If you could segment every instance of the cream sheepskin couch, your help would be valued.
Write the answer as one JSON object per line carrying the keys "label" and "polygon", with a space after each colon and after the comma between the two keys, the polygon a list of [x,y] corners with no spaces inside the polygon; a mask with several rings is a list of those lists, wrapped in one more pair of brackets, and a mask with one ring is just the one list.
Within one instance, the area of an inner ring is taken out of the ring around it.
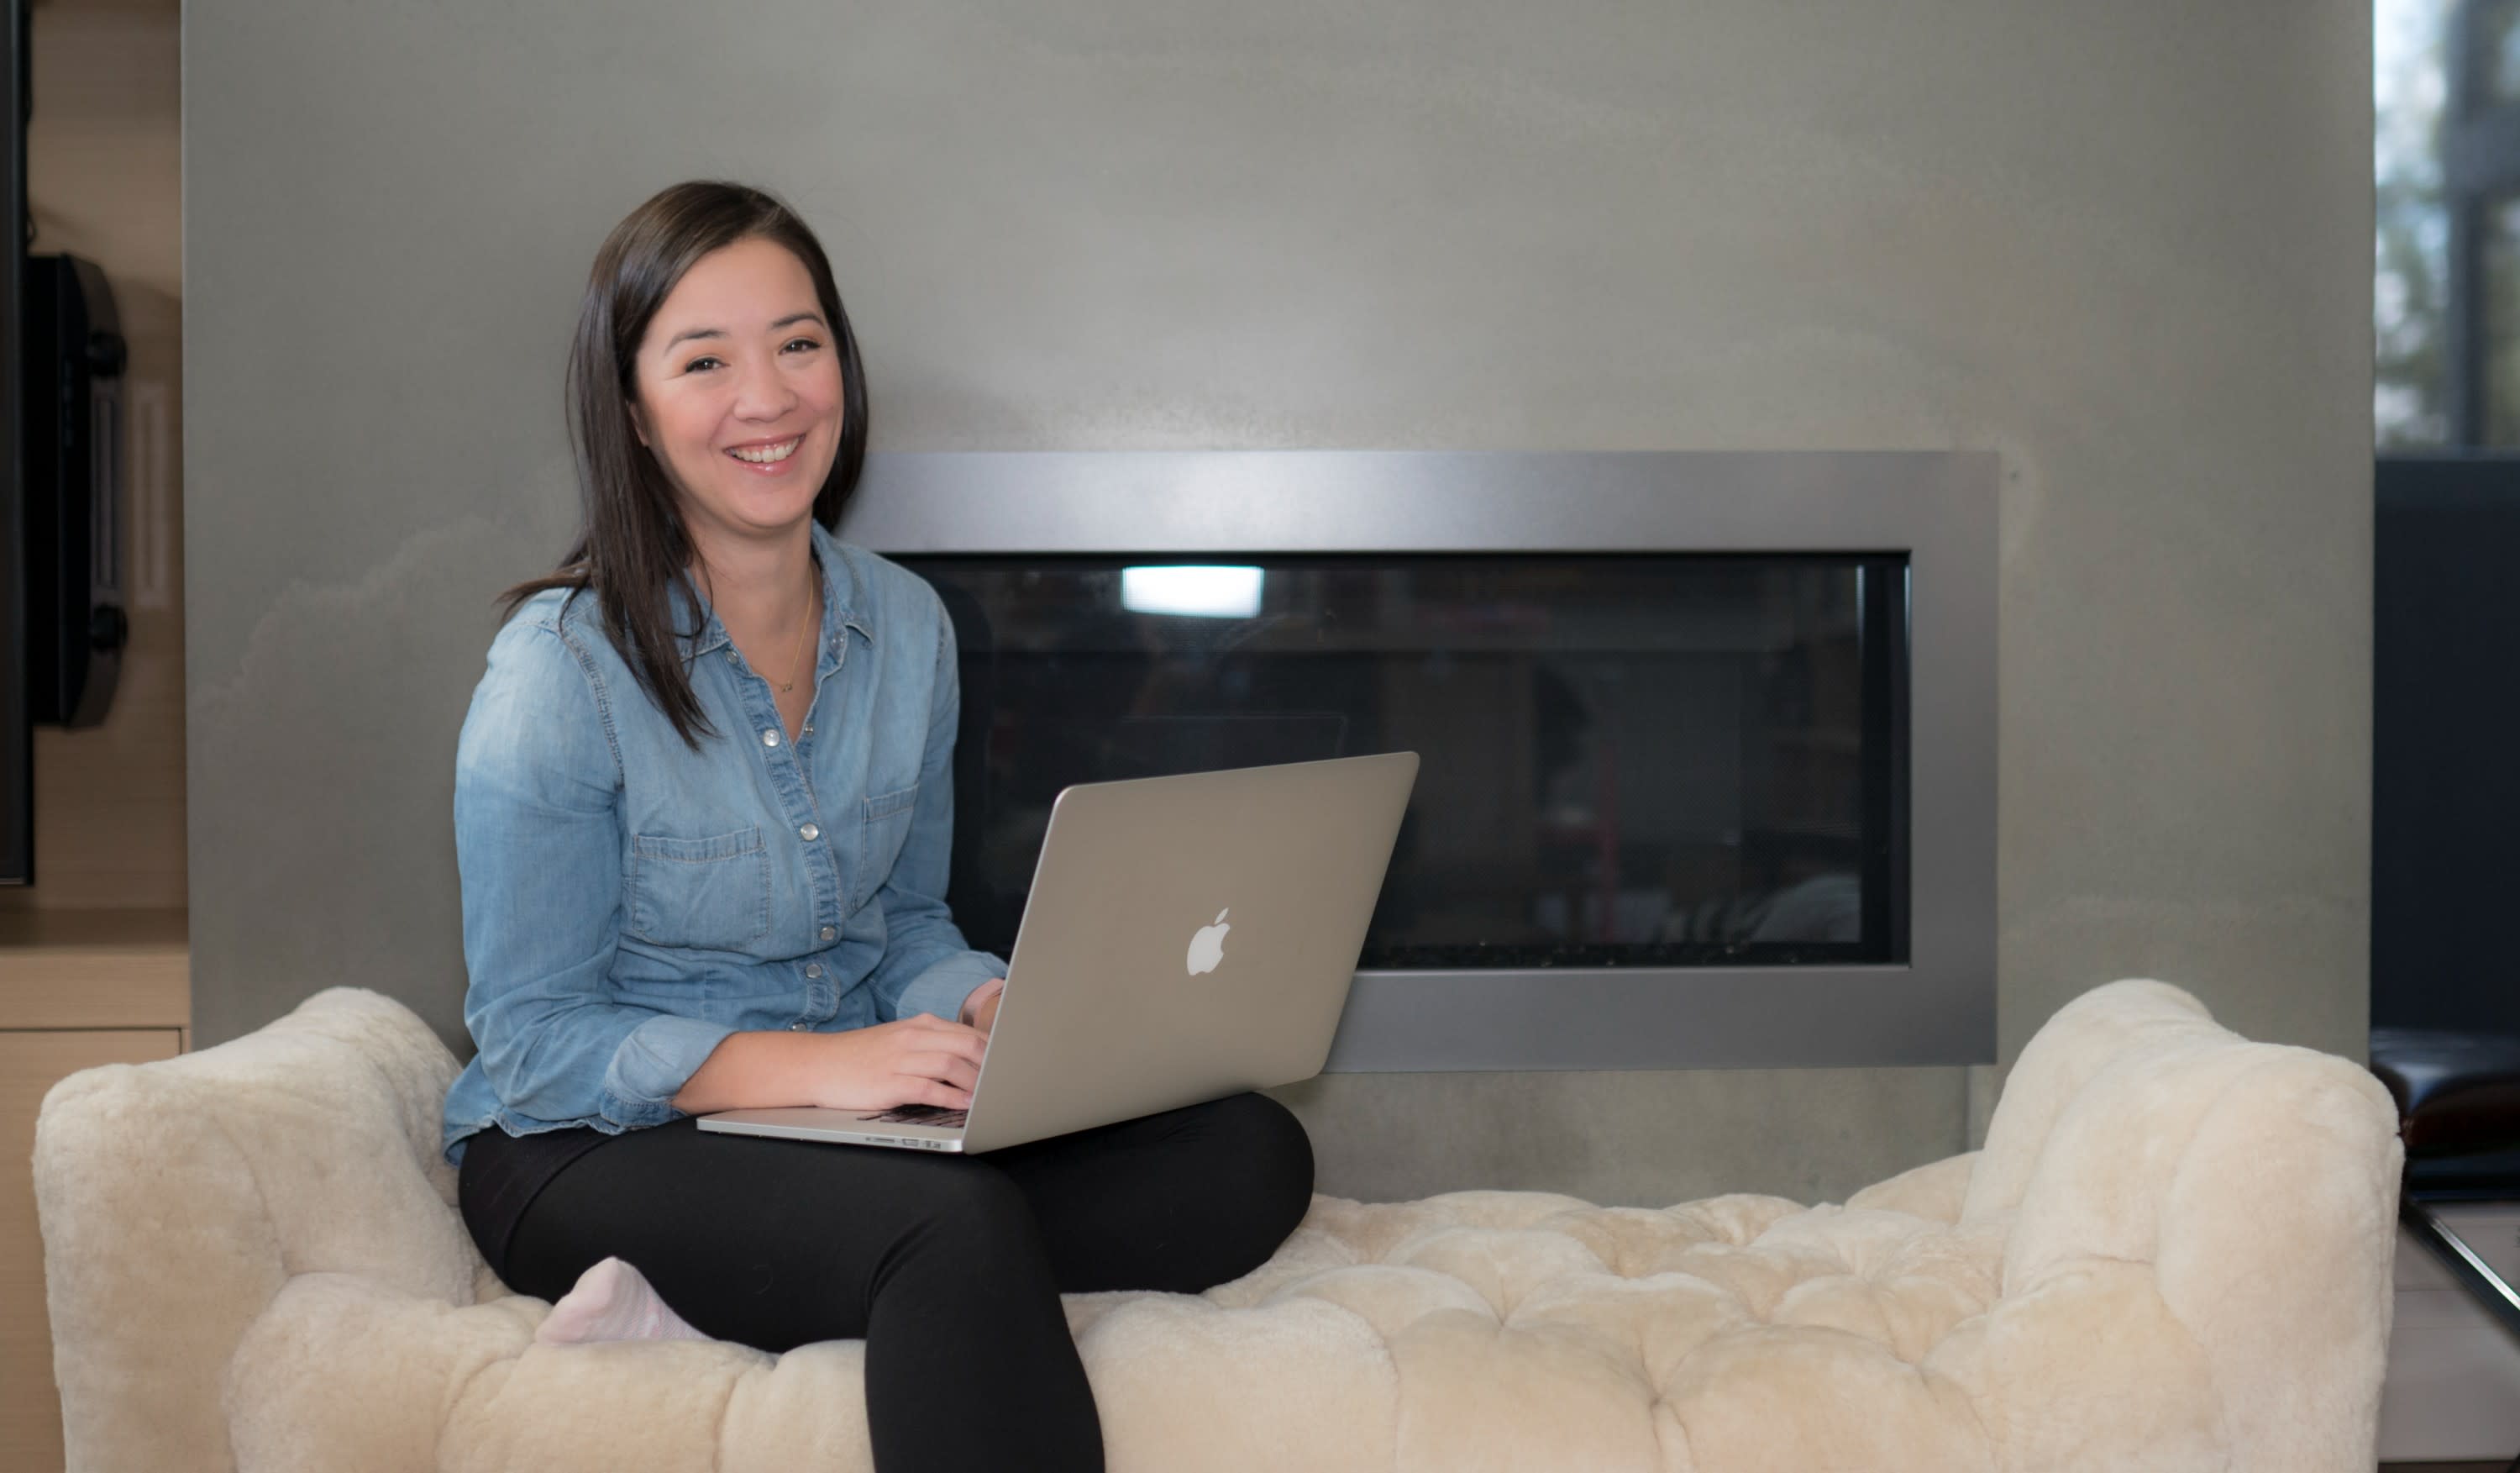
{"label": "cream sheepskin couch", "polygon": [[[1823,1207],[1739,1194],[1647,1210],[1529,1192],[1466,1192],[1394,1205],[1323,1198],[1273,1263],[1201,1297],[1120,1293],[1068,1301],[1116,1471],[1647,1470],[1684,1473],[2140,1469],[2369,1473],[2386,1335],[2399,1150],[2389,1097],[2364,1071],[2336,1056],[2241,1040],[2175,987],[2132,981],[2099,989],[2061,1010],[2019,1058],[1982,1152],[1924,1166]],[[333,989],[256,1034],[173,1061],[89,1070],[61,1082],[44,1103],[34,1166],[71,1470],[713,1470],[735,1473],[868,1468],[859,1342],[824,1342],[777,1358],[720,1341],[539,1348],[531,1335],[547,1305],[506,1291],[470,1246],[437,1147],[439,1100],[457,1065],[416,1015],[377,993]]]}

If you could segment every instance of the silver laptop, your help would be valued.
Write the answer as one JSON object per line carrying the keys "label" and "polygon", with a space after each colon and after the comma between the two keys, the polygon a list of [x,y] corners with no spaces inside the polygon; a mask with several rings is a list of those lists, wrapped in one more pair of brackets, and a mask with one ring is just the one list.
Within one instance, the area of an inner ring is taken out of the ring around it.
{"label": "silver laptop", "polygon": [[976,1154],[1315,1076],[1327,1059],[1419,762],[1414,752],[1068,787],[1056,801],[981,1072],[968,1112],[912,1107],[878,1113],[807,1108],[735,1110],[699,1117],[701,1130]]}

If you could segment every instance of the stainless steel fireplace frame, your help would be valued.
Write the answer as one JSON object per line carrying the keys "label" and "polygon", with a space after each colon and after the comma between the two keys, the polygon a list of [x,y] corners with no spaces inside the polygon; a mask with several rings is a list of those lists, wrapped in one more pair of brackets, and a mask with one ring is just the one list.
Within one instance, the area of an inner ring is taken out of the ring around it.
{"label": "stainless steel fireplace frame", "polygon": [[945,452],[874,455],[839,530],[850,541],[894,554],[1150,554],[1198,559],[1273,553],[1688,552],[1905,554],[1909,570],[1909,962],[1885,966],[1360,972],[1328,1068],[1339,1072],[1949,1065],[1994,1061],[1999,461],[1993,452],[1436,452],[1307,450],[1189,452]]}

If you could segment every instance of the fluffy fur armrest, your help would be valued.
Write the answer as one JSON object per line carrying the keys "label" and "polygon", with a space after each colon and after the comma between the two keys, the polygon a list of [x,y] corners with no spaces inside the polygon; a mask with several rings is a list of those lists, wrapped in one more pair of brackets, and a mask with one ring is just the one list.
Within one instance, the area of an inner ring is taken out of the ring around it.
{"label": "fluffy fur armrest", "polygon": [[80,1071],[48,1092],[38,1123],[33,1170],[68,1465],[84,1470],[233,1467],[219,1388],[236,1344],[294,1272],[354,1271],[407,1293],[460,1305],[471,1302],[478,1261],[452,1207],[452,1174],[435,1160],[436,1114],[455,1062],[421,1021],[401,1005],[366,990],[332,989],[257,1033],[179,1059]]}

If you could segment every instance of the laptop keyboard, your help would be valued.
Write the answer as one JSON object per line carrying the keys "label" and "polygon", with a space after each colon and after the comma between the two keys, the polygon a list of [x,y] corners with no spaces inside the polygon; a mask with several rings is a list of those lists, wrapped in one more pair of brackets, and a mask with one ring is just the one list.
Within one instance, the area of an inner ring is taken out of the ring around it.
{"label": "laptop keyboard", "polygon": [[906,1123],[947,1128],[961,1128],[967,1124],[968,1111],[922,1105],[905,1105],[882,1113],[859,1117],[862,1121],[887,1123]]}

